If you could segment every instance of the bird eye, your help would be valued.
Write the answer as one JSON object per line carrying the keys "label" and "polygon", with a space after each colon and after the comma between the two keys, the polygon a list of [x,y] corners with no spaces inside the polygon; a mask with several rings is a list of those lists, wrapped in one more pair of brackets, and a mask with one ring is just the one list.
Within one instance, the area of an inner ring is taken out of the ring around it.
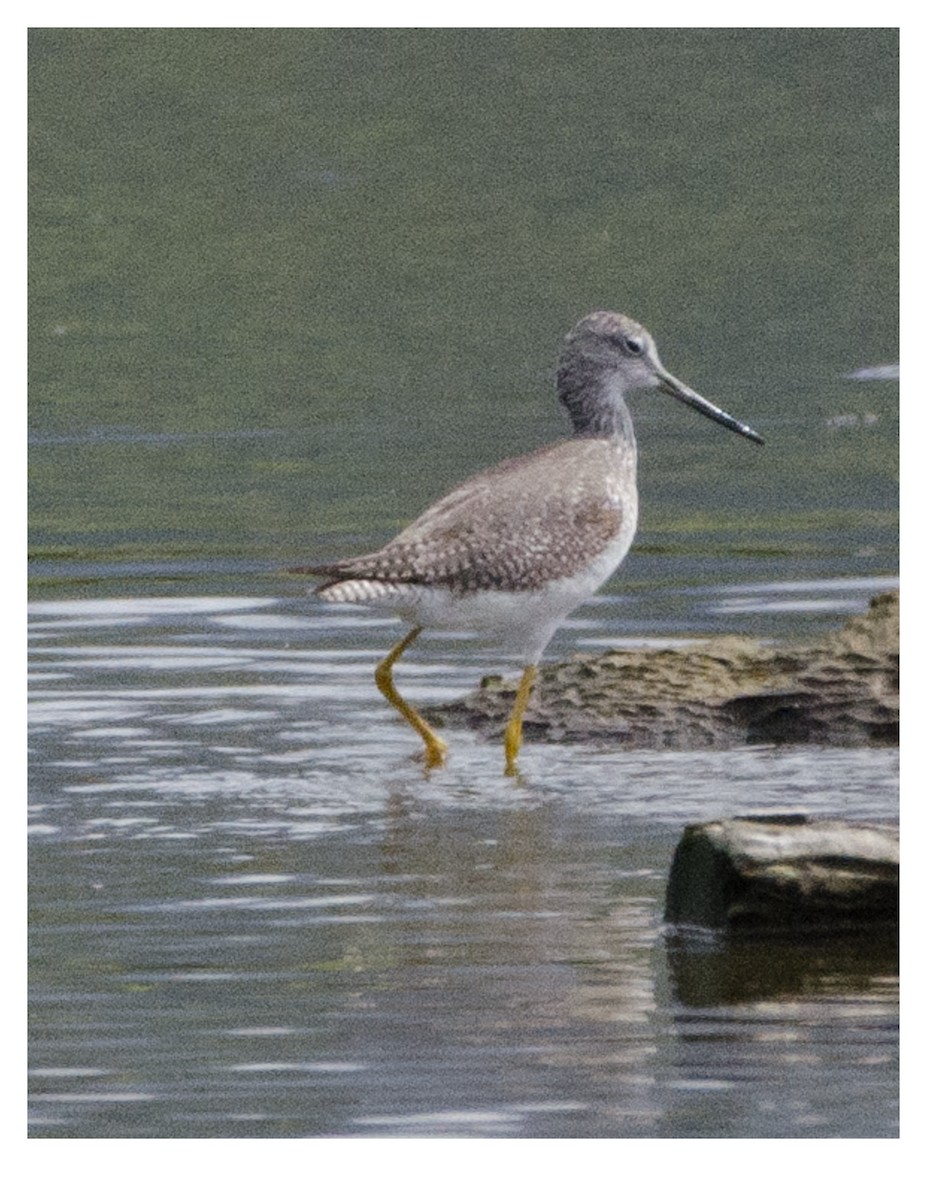
{"label": "bird eye", "polygon": [[643,344],[641,340],[633,337],[627,337],[625,340],[625,346],[628,352],[633,355],[639,355],[643,353]]}

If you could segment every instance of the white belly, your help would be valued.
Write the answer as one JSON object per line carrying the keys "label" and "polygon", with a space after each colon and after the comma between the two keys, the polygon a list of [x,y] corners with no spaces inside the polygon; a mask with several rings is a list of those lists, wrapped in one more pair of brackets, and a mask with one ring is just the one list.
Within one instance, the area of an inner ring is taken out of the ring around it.
{"label": "white belly", "polygon": [[617,568],[628,552],[635,533],[635,521],[627,520],[618,539],[577,575],[550,582],[535,590],[458,592],[442,587],[427,587],[411,584],[387,584],[361,580],[334,584],[322,598],[331,602],[352,602],[395,612],[406,622],[426,629],[475,632],[524,664],[537,663],[557,628],[571,611],[596,592]]}

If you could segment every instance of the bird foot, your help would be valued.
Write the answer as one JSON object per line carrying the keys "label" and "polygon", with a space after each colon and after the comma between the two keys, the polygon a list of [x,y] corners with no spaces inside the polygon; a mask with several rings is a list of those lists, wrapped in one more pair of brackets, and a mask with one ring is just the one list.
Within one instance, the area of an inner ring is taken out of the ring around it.
{"label": "bird foot", "polygon": [[426,742],[423,751],[414,757],[424,763],[426,770],[445,766],[448,752],[448,746],[443,740],[436,738],[434,740]]}

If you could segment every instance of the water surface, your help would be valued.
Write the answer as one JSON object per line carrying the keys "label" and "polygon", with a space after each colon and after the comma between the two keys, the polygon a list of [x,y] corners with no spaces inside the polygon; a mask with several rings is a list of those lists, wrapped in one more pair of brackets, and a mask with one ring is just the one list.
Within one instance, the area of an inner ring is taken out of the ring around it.
{"label": "water surface", "polygon": [[[415,737],[389,713],[372,684],[372,663],[397,630],[387,622],[299,598],[194,597],[35,603],[32,609],[32,1130],[39,1137],[339,1136],[702,1137],[896,1136],[896,962],[890,946],[821,941],[769,949],[675,944],[661,925],[662,901],[671,853],[685,823],[735,814],[782,812],[893,821],[897,803],[895,752],[772,748],[687,754],[619,752],[599,747],[526,744],[521,783],[502,777],[502,746],[453,730],[448,769],[427,774],[412,758]],[[457,696],[492,659],[469,641],[423,641],[400,670],[409,695],[422,703]],[[559,636],[595,646],[630,613],[601,601]],[[819,604],[853,612],[876,581],[809,591]],[[705,608],[746,607],[750,594],[702,596]],[[797,594],[786,589],[767,599],[771,618]]]}

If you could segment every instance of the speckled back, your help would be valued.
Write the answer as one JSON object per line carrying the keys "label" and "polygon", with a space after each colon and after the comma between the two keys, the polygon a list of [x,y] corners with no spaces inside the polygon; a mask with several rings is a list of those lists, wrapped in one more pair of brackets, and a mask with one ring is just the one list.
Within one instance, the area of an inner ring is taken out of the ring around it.
{"label": "speckled back", "polygon": [[313,570],[330,578],[318,591],[322,594],[332,581],[351,579],[444,586],[463,593],[484,590],[528,591],[578,573],[620,537],[630,542],[637,517],[635,448],[607,438],[577,438],[551,445],[520,458],[507,460],[467,480],[434,505],[381,550]]}

